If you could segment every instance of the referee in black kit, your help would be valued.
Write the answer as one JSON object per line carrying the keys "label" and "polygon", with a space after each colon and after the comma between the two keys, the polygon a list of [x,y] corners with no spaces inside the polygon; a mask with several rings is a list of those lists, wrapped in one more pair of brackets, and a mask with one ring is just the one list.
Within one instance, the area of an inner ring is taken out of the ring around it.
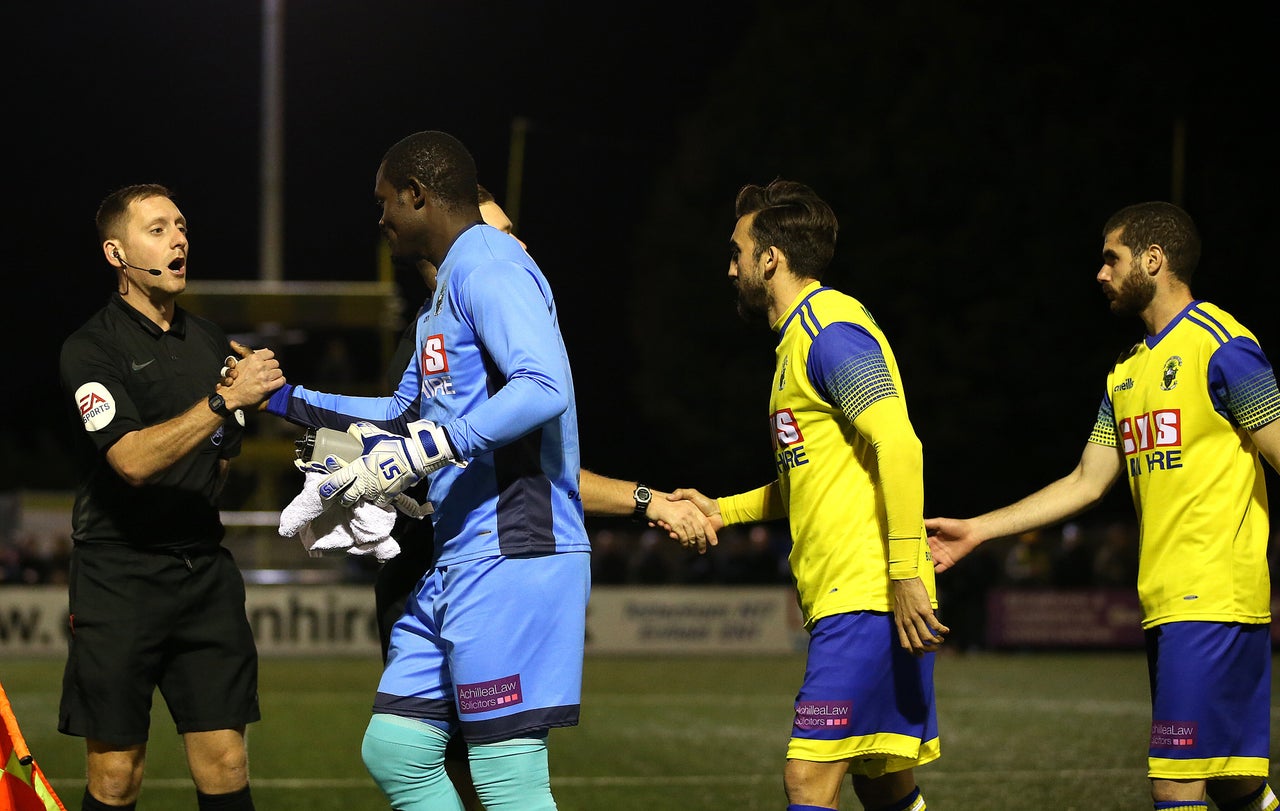
{"label": "referee in black kit", "polygon": [[[229,551],[220,545],[224,534],[216,503],[232,458],[239,453],[245,410],[252,410],[286,381],[272,352],[232,344],[220,328],[175,306],[187,284],[188,224],[165,187],[146,183],[118,189],[103,200],[95,220],[105,259],[116,271],[117,290],[103,307],[63,343],[60,361],[61,384],[72,400],[90,456],[74,503],[69,602],[71,632],[60,708],[59,731],[87,739],[87,784],[81,809],[134,808],[141,788],[153,695],[158,687],[181,734],[200,809],[252,810],[245,736],[246,725],[259,719],[256,648],[246,616],[244,581]],[[234,351],[238,373],[228,385],[221,371]]]}

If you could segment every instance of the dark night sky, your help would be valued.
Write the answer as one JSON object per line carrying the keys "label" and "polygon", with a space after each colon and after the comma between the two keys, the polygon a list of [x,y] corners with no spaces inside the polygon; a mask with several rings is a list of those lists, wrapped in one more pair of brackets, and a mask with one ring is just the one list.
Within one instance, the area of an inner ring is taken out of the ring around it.
{"label": "dark night sky", "polygon": [[[1070,469],[1085,438],[1107,364],[1141,330],[1110,318],[1094,283],[1101,222],[1122,203],[1172,196],[1172,121],[1188,122],[1184,201],[1206,235],[1204,294],[1236,313],[1268,346],[1280,338],[1274,319],[1274,275],[1259,252],[1275,222],[1272,140],[1259,89],[1274,87],[1273,23],[1243,17],[1165,17],[1182,4],[1109,4],[968,4],[935,19],[933,4],[580,3],[392,0],[370,3],[286,4],[285,279],[373,279],[377,228],[371,190],[378,161],[388,145],[416,129],[441,129],[459,136],[475,153],[482,181],[505,203],[509,134],[514,116],[530,120],[519,231],[554,285],[576,374],[586,466],[673,487],[692,474],[707,489],[753,485],[769,473],[767,454],[744,472],[736,453],[760,445],[762,402],[740,394],[726,366],[758,382],[771,364],[770,337],[736,323],[723,277],[733,194],[739,185],[787,174],[827,194],[841,218],[840,285],[869,303],[895,343],[927,461],[927,490],[948,510],[994,506]],[[260,3],[248,1],[53,3],[23,4],[7,57],[11,194],[7,234],[19,308],[34,310],[36,336],[7,388],[4,452],[17,485],[38,486],[57,476],[63,426],[55,365],[61,339],[103,302],[111,283],[92,232],[93,211],[104,193],[124,183],[155,180],[173,187],[192,228],[191,279],[249,279],[258,276]],[[675,410],[684,426],[663,427]]]}

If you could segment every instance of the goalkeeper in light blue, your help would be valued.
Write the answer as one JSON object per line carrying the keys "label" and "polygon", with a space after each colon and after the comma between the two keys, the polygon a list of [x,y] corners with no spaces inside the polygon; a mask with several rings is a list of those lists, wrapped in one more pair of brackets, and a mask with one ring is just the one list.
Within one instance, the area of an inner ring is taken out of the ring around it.
{"label": "goalkeeper in light blue", "polygon": [[476,790],[488,811],[554,809],[545,748],[549,729],[578,724],[589,573],[589,548],[579,490],[579,449],[572,377],[551,290],[542,272],[514,237],[482,223],[478,208],[476,167],[464,145],[445,133],[425,130],[392,145],[378,169],[375,186],[382,229],[396,258],[427,259],[438,269],[432,293],[417,315],[416,351],[394,393],[384,397],[351,397],[288,385],[269,401],[268,410],[298,425],[346,430],[361,441],[364,454],[321,481],[321,497],[350,506],[361,499],[387,505],[408,487],[426,477],[434,527],[436,563],[420,581],[395,628],[362,748],[365,764],[394,807],[406,811],[463,808],[444,770],[445,743],[459,729],[465,732]]}

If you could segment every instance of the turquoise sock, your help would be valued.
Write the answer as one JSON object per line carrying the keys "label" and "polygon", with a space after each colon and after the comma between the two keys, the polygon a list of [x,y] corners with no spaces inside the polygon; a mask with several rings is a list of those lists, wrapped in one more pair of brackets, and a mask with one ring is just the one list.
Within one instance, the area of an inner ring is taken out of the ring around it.
{"label": "turquoise sock", "polygon": [[450,735],[427,722],[386,714],[374,714],[366,730],[362,746],[362,756],[369,773],[386,795],[392,807],[401,811],[465,811],[444,767],[444,754]]}
{"label": "turquoise sock", "polygon": [[550,811],[557,808],[550,789],[546,740],[537,738],[519,738],[494,743],[469,745],[469,756],[473,782],[486,811]]}

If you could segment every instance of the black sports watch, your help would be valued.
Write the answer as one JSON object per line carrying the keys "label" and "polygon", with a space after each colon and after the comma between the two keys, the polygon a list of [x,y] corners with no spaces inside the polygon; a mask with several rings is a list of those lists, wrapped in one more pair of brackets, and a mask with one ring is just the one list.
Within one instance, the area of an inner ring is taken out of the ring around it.
{"label": "black sports watch", "polygon": [[635,504],[633,514],[633,518],[638,521],[645,519],[647,510],[652,500],[652,491],[647,487],[642,484],[638,483],[633,492],[633,497]]}
{"label": "black sports watch", "polygon": [[216,392],[208,398],[208,406],[212,411],[225,419],[231,417],[233,413],[227,408],[224,397]]}

